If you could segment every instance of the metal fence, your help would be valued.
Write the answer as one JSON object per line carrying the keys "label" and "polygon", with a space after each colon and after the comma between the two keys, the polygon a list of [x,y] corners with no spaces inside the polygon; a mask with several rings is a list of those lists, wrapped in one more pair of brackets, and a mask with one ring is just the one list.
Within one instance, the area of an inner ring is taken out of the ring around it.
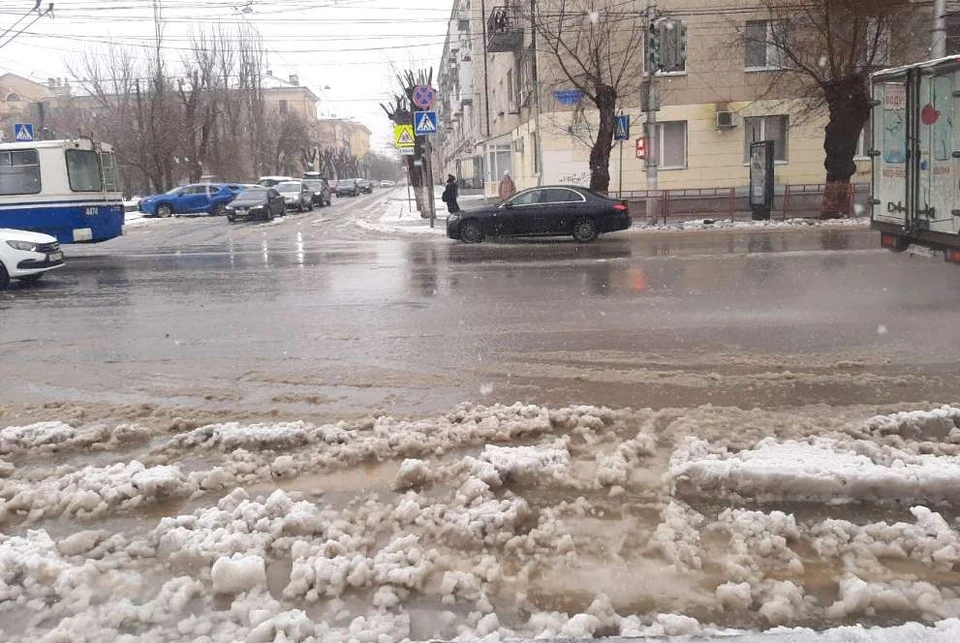
{"label": "metal fence", "polygon": [[[745,219],[751,216],[748,187],[729,188],[672,189],[653,191],[624,191],[619,194],[611,190],[610,196],[625,199],[630,203],[632,216],[635,220],[645,216],[646,200],[652,195],[658,198],[656,219],[665,223],[690,219],[714,218],[721,219]],[[822,209],[825,189],[825,184],[776,185],[771,218],[781,220],[792,218],[819,218]],[[852,216],[868,216],[869,184],[851,184],[849,210]]]}

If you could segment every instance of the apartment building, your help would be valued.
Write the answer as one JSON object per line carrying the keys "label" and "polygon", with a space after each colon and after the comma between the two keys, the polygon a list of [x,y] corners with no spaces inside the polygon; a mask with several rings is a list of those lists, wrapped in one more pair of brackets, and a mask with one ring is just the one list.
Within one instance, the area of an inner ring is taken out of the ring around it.
{"label": "apartment building", "polygon": [[348,150],[357,158],[362,158],[369,154],[371,130],[355,119],[326,116],[321,116],[317,123],[318,140],[325,147]]}
{"label": "apartment building", "polygon": [[[665,189],[745,186],[748,178],[747,158],[750,141],[774,140],[778,183],[823,183],[823,137],[826,113],[810,113],[808,100],[781,73],[785,63],[777,48],[760,42],[777,26],[760,0],[658,0],[659,15],[682,21],[686,36],[686,64],[682,70],[657,75],[661,106],[657,115],[659,187]],[[475,183],[480,178],[491,195],[503,169],[510,169],[519,188],[552,183],[589,183],[589,139],[596,123],[596,108],[585,98],[580,98],[550,52],[540,42],[534,51],[530,4],[503,0],[486,3],[475,0],[457,0],[453,7],[439,80],[445,118],[437,141],[444,170]],[[646,188],[645,164],[635,157],[634,140],[642,135],[645,119],[638,90],[620,98],[618,107],[632,119],[631,138],[623,149],[622,188],[626,191]],[[909,37],[885,40],[881,65],[927,58],[931,22],[929,6],[919,3]],[[862,136],[854,181],[868,181],[868,140]],[[620,151],[615,145],[610,159],[611,191],[620,189]],[[641,61],[632,74],[644,74]],[[535,154],[538,134],[542,155]],[[539,12],[550,3],[537,2]],[[533,92],[536,73],[538,94]]]}

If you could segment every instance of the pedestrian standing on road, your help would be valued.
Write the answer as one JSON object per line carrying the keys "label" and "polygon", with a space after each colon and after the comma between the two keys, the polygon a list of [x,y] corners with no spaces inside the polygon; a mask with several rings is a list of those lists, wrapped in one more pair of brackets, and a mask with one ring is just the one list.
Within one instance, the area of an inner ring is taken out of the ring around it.
{"label": "pedestrian standing on road", "polygon": [[456,177],[452,174],[447,176],[446,186],[442,195],[441,199],[446,205],[449,213],[455,213],[460,211],[460,208],[458,204],[458,190]]}
{"label": "pedestrian standing on road", "polygon": [[505,171],[498,187],[498,191],[501,201],[505,201],[511,197],[516,193],[516,186],[510,175],[509,171]]}

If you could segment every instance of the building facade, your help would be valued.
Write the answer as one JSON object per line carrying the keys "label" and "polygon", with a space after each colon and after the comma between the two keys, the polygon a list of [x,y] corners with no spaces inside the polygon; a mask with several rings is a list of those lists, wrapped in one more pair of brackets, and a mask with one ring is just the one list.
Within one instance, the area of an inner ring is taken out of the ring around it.
{"label": "building facade", "polygon": [[[813,109],[795,83],[783,82],[784,61],[775,46],[763,45],[764,35],[777,28],[761,0],[659,0],[659,15],[683,23],[686,63],[679,71],[657,74],[660,102],[656,126],[660,145],[648,152],[657,155],[660,189],[728,187],[746,186],[748,178],[747,154],[752,140],[774,140],[778,184],[823,184],[825,111]],[[552,183],[589,184],[590,133],[596,131],[597,110],[588,99],[576,100],[576,93],[554,56],[539,41],[535,49],[530,3],[511,4],[511,0],[455,0],[439,75],[442,121],[437,148],[442,167],[468,183],[484,185],[487,194],[494,195],[502,170],[510,170],[519,188]],[[642,135],[646,117],[640,105],[640,90],[619,98],[618,107],[631,118],[632,132],[622,151],[615,145],[610,158],[610,191],[646,189],[646,165],[635,156],[635,140]],[[928,7],[918,5],[912,37],[887,39],[880,66],[928,57],[931,19]],[[860,141],[855,182],[869,181],[868,140]],[[643,75],[642,55],[633,75]],[[546,11],[550,3],[537,2],[538,11]],[[642,28],[644,18],[638,11],[634,16]]]}

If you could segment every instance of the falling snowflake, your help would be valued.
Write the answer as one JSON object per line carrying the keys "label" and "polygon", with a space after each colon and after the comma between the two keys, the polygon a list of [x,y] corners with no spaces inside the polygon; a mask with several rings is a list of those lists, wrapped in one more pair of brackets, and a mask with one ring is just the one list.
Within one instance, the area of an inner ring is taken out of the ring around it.
{"label": "falling snowflake", "polygon": [[821,56],[818,61],[818,64],[820,68],[826,67],[828,60],[826,55],[821,55]]}
{"label": "falling snowflake", "polygon": [[588,20],[593,24],[598,24],[600,17],[600,11],[588,11]]}
{"label": "falling snowflake", "polygon": [[494,391],[494,387],[492,383],[485,383],[481,385],[480,390],[481,395],[486,396],[490,395]]}
{"label": "falling snowflake", "polygon": [[862,216],[865,210],[864,206],[860,204],[854,204],[853,208],[856,215],[857,217]]}
{"label": "falling snowflake", "polygon": [[877,327],[877,334],[882,336],[888,333],[888,329],[885,325],[881,324],[880,323]]}

